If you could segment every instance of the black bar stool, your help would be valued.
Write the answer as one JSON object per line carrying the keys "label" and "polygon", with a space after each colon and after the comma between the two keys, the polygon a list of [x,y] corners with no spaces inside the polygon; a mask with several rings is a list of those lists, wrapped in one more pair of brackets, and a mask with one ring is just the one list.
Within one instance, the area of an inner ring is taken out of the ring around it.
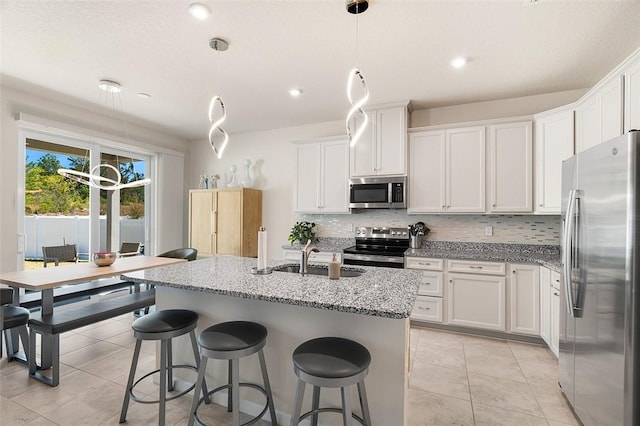
{"label": "black bar stool", "polygon": [[[293,353],[294,372],[298,377],[294,410],[291,419],[291,426],[295,426],[303,419],[312,416],[311,425],[316,426],[318,421],[318,414],[322,412],[338,412],[343,414],[343,426],[351,425],[351,418],[355,419],[362,425],[371,426],[371,422],[364,382],[371,360],[370,352],[359,343],[347,339],[335,337],[324,337],[310,340],[299,345]],[[342,408],[319,408],[320,387],[341,388]],[[353,413],[351,407],[349,386],[357,384],[362,414],[362,418]],[[313,385],[312,410],[300,416],[306,383]]]}
{"label": "black bar stool", "polygon": [[[228,389],[228,411],[232,412],[232,422],[233,426],[247,426],[259,421],[269,409],[272,425],[277,426],[277,420],[263,350],[266,343],[267,329],[263,326],[257,323],[242,321],[232,321],[213,325],[202,332],[198,338],[200,349],[201,358],[197,383],[190,415],[188,425],[192,426],[196,420],[199,424],[203,424],[197,415],[197,411],[203,400],[207,397],[206,390],[203,398],[199,398],[201,385],[204,381],[205,372],[208,359],[229,360],[228,373],[228,384],[216,388],[209,392],[209,396],[223,389]],[[239,396],[239,386],[250,387],[260,391],[265,395],[266,403],[260,414],[245,423],[240,425]],[[239,378],[239,359],[258,352],[264,387],[251,383],[240,383]]]}
{"label": "black bar stool", "polygon": [[[197,371],[200,364],[195,334],[195,330],[198,319],[198,314],[190,310],[172,309],[155,312],[137,319],[132,325],[134,336],[137,339],[126,389],[120,419],[120,424],[125,422],[130,398],[139,403],[159,403],[159,425],[165,425],[165,410],[166,402],[182,396],[194,388],[195,384],[180,393],[167,398],[166,392],[173,390],[173,369],[178,368],[191,369]],[[143,376],[134,383],[134,379],[141,346],[143,340],[161,340],[160,368],[153,371]],[[186,334],[190,335],[196,365],[172,365],[172,348],[171,339]],[[158,400],[150,401],[138,398],[133,391],[136,385],[146,378],[158,372],[160,373],[160,387]],[[209,403],[206,384],[203,380],[198,386],[201,386],[205,394],[206,402]]]}

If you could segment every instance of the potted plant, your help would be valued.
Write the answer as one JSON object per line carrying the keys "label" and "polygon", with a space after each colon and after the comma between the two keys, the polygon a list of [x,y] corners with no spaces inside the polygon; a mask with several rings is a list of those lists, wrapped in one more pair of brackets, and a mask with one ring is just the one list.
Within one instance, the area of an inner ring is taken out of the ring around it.
{"label": "potted plant", "polygon": [[298,246],[305,244],[310,238],[313,242],[315,235],[315,223],[310,222],[306,221],[299,221],[292,227],[289,235],[288,240],[292,245],[296,242],[298,242]]}

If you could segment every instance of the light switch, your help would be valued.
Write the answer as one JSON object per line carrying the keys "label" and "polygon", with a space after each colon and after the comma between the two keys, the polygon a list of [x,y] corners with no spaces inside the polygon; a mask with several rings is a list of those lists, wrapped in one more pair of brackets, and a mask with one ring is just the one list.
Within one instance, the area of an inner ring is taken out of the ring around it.
{"label": "light switch", "polygon": [[493,227],[490,225],[486,225],[485,228],[485,236],[492,236],[493,234]]}

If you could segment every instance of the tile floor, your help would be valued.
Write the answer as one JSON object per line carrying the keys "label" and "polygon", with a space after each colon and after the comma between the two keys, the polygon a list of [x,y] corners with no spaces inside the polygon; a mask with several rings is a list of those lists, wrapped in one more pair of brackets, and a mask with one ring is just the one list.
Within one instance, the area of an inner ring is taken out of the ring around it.
{"label": "tile floor", "polygon": [[[411,331],[411,368],[409,402],[409,425],[547,425],[556,426],[577,424],[561,395],[556,383],[557,362],[548,349],[538,346],[450,333],[414,327]],[[132,316],[127,315],[64,334],[61,338],[61,384],[54,389],[28,377],[26,366],[15,362],[8,363],[4,357],[0,361],[0,425],[117,425],[134,343],[130,326]],[[157,405],[131,402],[126,423],[132,425],[157,425]],[[168,425],[185,425],[191,401],[188,397],[168,402],[166,415]],[[152,370],[155,364],[155,345],[146,341],[142,347],[139,369]],[[211,413],[208,424],[229,424],[230,417],[224,408]],[[152,383],[140,388],[142,394],[152,395],[157,391]],[[270,424],[263,421],[259,425]]]}

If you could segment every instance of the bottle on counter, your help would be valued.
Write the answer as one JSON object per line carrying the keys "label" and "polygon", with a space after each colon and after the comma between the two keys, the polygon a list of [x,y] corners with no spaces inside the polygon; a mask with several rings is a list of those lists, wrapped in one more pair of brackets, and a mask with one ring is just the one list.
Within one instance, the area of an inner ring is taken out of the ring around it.
{"label": "bottle on counter", "polygon": [[328,269],[328,274],[330,279],[339,279],[340,277],[340,262],[338,261],[335,253],[333,253],[333,259],[329,262]]}

